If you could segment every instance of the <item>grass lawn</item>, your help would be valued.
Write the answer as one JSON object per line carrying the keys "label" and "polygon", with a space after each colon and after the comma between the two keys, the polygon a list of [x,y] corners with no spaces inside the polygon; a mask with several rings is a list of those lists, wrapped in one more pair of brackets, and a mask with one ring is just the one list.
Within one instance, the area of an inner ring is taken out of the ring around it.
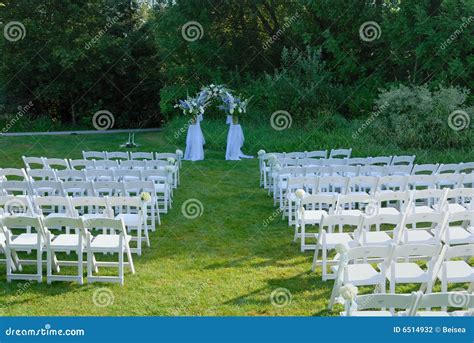
{"label": "grass lawn", "polygon": [[[214,141],[209,143],[205,162],[183,162],[180,187],[175,191],[173,209],[162,217],[162,225],[151,236],[151,248],[145,248],[142,257],[134,256],[136,275],[126,274],[124,286],[109,284],[87,284],[80,286],[74,283],[56,282],[51,285],[17,281],[6,283],[4,265],[0,265],[0,314],[5,315],[243,315],[330,315],[339,313],[326,311],[333,281],[322,282],[320,272],[310,273],[312,253],[299,253],[299,246],[292,243],[292,231],[275,212],[272,202],[264,190],[258,188],[258,163],[256,159],[240,161],[224,161],[224,148],[216,149]],[[74,158],[80,158],[82,150],[104,150],[115,151],[127,138],[126,134],[20,137],[0,137],[0,167],[22,167],[21,155]],[[141,151],[174,151],[176,147],[165,133],[144,133],[137,136]],[[474,160],[472,151],[417,152],[417,162],[441,162]],[[325,143],[317,146],[314,141],[307,141],[316,149],[332,144],[336,147],[354,146],[354,155],[363,155],[369,149],[364,142],[337,141],[328,135],[319,138]],[[188,199],[198,199],[203,205],[204,213],[196,219],[188,219],[183,216],[180,206]],[[102,307],[93,304],[93,293],[105,286],[112,292],[114,300],[111,305]],[[272,305],[270,294],[278,288],[286,288],[291,294],[291,302],[281,307]],[[252,144],[245,150],[253,153],[261,147],[270,147],[270,143],[249,128],[248,135]],[[222,124],[218,132],[214,132],[215,137],[225,137],[226,129]],[[400,286],[399,291],[417,290],[417,285]],[[403,151],[394,149],[385,153],[402,155]],[[379,152],[384,147],[374,147],[372,151]],[[301,150],[308,150],[307,146],[302,146]],[[357,146],[365,148],[358,151]]]}

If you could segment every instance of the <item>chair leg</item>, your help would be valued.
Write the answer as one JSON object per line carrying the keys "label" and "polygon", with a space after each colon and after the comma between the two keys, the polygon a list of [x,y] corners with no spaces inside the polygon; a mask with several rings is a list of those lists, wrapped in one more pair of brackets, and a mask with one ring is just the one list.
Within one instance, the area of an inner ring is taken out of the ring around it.
{"label": "chair leg", "polygon": [[317,264],[317,261],[319,253],[319,244],[316,244],[314,256],[311,270],[313,271],[311,272],[314,272]]}
{"label": "chair leg", "polygon": [[118,267],[119,271],[119,275],[120,283],[122,286],[124,283],[124,254],[123,249],[120,249],[119,253],[118,251],[119,260]]}
{"label": "chair leg", "polygon": [[127,259],[129,263],[132,275],[133,274],[135,274],[135,270],[133,261],[132,256],[129,245],[128,243],[125,244],[125,248],[127,255]]}
{"label": "chair leg", "polygon": [[328,305],[328,309],[331,310],[333,306],[337,295],[338,295],[340,286],[341,286],[341,282],[336,279],[334,283],[333,288],[331,294],[330,300]]}
{"label": "chair leg", "polygon": [[78,248],[77,252],[78,258],[78,281],[79,285],[82,285],[83,283],[83,253],[82,248]]}
{"label": "chair leg", "polygon": [[50,248],[48,249],[47,250],[47,284],[51,284],[52,272],[52,252]]}
{"label": "chair leg", "polygon": [[37,279],[38,283],[41,283],[42,281],[42,258],[43,252],[40,246],[37,249]]}

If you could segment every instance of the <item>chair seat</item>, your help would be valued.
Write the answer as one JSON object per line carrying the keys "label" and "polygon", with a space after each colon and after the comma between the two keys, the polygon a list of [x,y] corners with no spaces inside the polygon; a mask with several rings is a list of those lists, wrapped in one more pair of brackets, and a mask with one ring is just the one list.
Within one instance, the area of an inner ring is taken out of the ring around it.
{"label": "chair seat", "polygon": [[452,244],[470,244],[474,243],[474,235],[462,227],[460,226],[454,226],[448,228],[442,237],[443,242],[447,242],[449,236],[449,243]]}
{"label": "chair seat", "polygon": [[77,247],[79,243],[79,235],[75,234],[61,234],[56,237],[51,243],[51,247],[56,248],[64,248]]}
{"label": "chair seat", "polygon": [[[409,263],[395,263],[395,278],[397,283],[412,283],[410,282],[419,283],[429,282],[428,274],[415,263],[407,262]],[[387,277],[389,280],[391,273],[390,269],[387,273]]]}
{"label": "chair seat", "polygon": [[474,316],[474,312],[471,308],[471,310],[461,310],[450,312],[451,316],[456,317],[470,316]]}
{"label": "chair seat", "polygon": [[0,244],[3,244],[6,240],[6,238],[4,234],[2,233],[0,233]]}
{"label": "chair seat", "polygon": [[164,192],[166,189],[166,185],[162,183],[158,183],[157,185],[155,182],[155,191],[160,192]]}
{"label": "chair seat", "polygon": [[[364,285],[374,285],[379,284],[384,281],[383,276],[369,264],[351,264],[346,267],[347,273],[347,279],[344,280],[345,283],[351,283],[355,286]],[[332,271],[336,274],[338,269],[338,265],[331,267]]]}
{"label": "chair seat", "polygon": [[438,278],[441,280],[444,272],[445,273],[447,282],[452,283],[470,282],[474,282],[474,268],[464,261],[460,260],[456,260],[454,261],[444,261],[443,265],[438,274]]}
{"label": "chair seat", "polygon": [[383,208],[379,208],[378,212],[379,214],[388,215],[398,215],[400,214],[399,210],[393,207],[385,207]]}
{"label": "chair seat", "polygon": [[142,223],[140,220],[140,216],[137,214],[120,214],[116,216],[115,219],[123,219],[124,222],[126,226],[130,226],[137,227],[141,225]]}
{"label": "chair seat", "polygon": [[69,216],[68,214],[64,213],[50,213],[44,217],[48,218],[52,218],[61,217]]}
{"label": "chair seat", "polygon": [[82,217],[85,220],[89,219],[102,218],[108,218],[108,215],[104,213],[94,213],[92,214],[83,214]]}
{"label": "chair seat", "polygon": [[[119,249],[119,235],[97,235],[93,240],[91,243],[91,249],[96,251],[112,249],[117,250]],[[127,242],[130,242],[131,238],[131,237],[127,235],[126,238]]]}
{"label": "chair seat", "polygon": [[360,210],[356,209],[351,209],[353,210],[341,210],[340,209],[339,214],[348,215],[360,216],[364,213]]}
{"label": "chair seat", "polygon": [[448,211],[451,213],[458,213],[466,211],[466,208],[463,206],[459,204],[455,203],[451,204],[452,203],[448,204]]}
{"label": "chair seat", "polygon": [[419,214],[423,213],[424,214],[429,213],[433,213],[434,211],[431,207],[427,206],[414,206],[412,210],[414,214]]}
{"label": "chair seat", "polygon": [[363,237],[363,245],[372,245],[389,244],[393,242],[393,239],[385,232],[381,231],[375,232],[367,232]]}
{"label": "chair seat", "polygon": [[427,231],[422,229],[406,229],[402,236],[402,240],[404,243],[437,244],[437,240]]}
{"label": "chair seat", "polygon": [[327,248],[334,248],[336,245],[341,244],[345,244],[349,243],[354,240],[353,239],[348,233],[329,233],[325,235],[325,239]]}
{"label": "chair seat", "polygon": [[22,247],[26,246],[33,247],[37,245],[38,241],[38,234],[34,233],[23,233],[16,237],[12,240],[11,245],[13,247],[17,247],[21,246]]}

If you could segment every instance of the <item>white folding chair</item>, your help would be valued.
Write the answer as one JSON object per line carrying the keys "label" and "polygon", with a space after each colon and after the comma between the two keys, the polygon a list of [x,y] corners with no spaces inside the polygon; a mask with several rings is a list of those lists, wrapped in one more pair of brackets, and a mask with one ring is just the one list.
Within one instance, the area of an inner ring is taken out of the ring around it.
{"label": "white folding chair", "polygon": [[332,168],[332,173],[335,174],[346,177],[356,177],[360,174],[359,173],[360,166],[352,165],[337,165]]}
{"label": "white folding chair", "polygon": [[44,163],[46,168],[50,169],[61,170],[66,169],[70,169],[70,167],[68,162],[66,159],[54,158],[44,158]]}
{"label": "white folding chair", "polygon": [[146,169],[145,161],[143,160],[122,160],[124,161],[120,161],[120,169],[125,169],[142,170]]}
{"label": "white folding chair", "polygon": [[465,174],[461,174],[463,175],[462,177],[461,186],[464,187],[474,188],[474,171],[473,173]]}
{"label": "white folding chair", "polygon": [[289,153],[285,153],[285,158],[288,159],[301,159],[306,157],[306,152],[291,152]]}
{"label": "white folding chair", "polygon": [[367,165],[363,166],[360,166],[359,171],[359,175],[362,176],[368,176],[379,177],[387,175],[387,166],[373,165]]}
{"label": "white folding chair", "polygon": [[442,292],[447,292],[448,284],[453,283],[467,283],[472,285],[474,282],[474,267],[468,263],[472,258],[474,254],[474,244],[466,244],[457,246],[445,247],[446,250],[444,256],[441,257],[442,261],[437,277],[441,283],[441,288]]}
{"label": "white folding chair", "polygon": [[[465,210],[467,211],[460,212],[448,213],[446,221],[446,226],[440,239],[448,246],[455,245],[470,244],[474,244],[474,234],[471,229],[474,228],[474,210]],[[472,251],[472,252],[474,256],[474,251]]]}
{"label": "white folding chair", "polygon": [[85,220],[96,218],[112,218],[112,214],[106,201],[105,198],[95,197],[86,197],[82,197],[70,198],[70,202],[71,206],[74,211],[76,217],[81,217]]}
{"label": "white folding chair", "polygon": [[102,151],[82,151],[83,159],[88,160],[88,159],[101,160],[106,159],[106,153]]}
{"label": "white folding chair", "polygon": [[130,157],[128,152],[106,152],[106,159],[109,160],[128,160],[129,158]]}
{"label": "white folding chair", "polygon": [[448,191],[447,189],[439,190],[441,189],[426,189],[422,190],[415,190],[411,191],[410,200],[410,213],[429,213],[442,211],[446,202]]}
{"label": "white folding chair", "polygon": [[296,225],[297,215],[298,199],[295,193],[297,189],[301,189],[309,193],[313,193],[316,188],[316,184],[317,180],[316,177],[292,177],[287,180],[287,188],[285,194],[284,204],[282,214],[282,218],[288,217],[288,225],[291,226]]}
{"label": "white folding chair", "polygon": [[443,212],[431,212],[433,213],[428,213],[406,214],[405,226],[399,234],[400,239],[399,243],[408,244],[425,244],[438,245],[446,225],[446,214]]}
{"label": "white folding chair", "polygon": [[447,173],[442,173],[440,174],[436,174],[435,177],[435,183],[437,188],[441,189],[446,188],[450,188],[452,189],[460,187],[462,183],[463,174]]}
{"label": "white folding chair", "polygon": [[55,171],[50,169],[31,169],[27,171],[28,176],[30,181],[58,181]]}
{"label": "white folding chair", "polygon": [[[375,294],[357,295],[352,304],[346,303],[346,311],[341,313],[341,316],[364,317],[387,317],[399,315],[404,315],[407,313],[411,313],[416,305],[418,295],[417,291],[410,294],[381,294],[373,293]],[[404,310],[400,312],[396,312],[396,309]]]}
{"label": "white folding chair", "polygon": [[34,204],[36,213],[41,215],[46,218],[59,217],[74,217],[74,211],[71,205],[69,197],[59,196],[36,196],[32,199]]}
{"label": "white folding chair", "polygon": [[130,159],[133,160],[153,160],[154,158],[153,153],[151,152],[131,152],[130,155]]}
{"label": "white folding chair", "polygon": [[332,175],[334,176],[324,176],[319,178],[317,186],[317,193],[326,193],[338,195],[341,194],[346,194],[347,190],[347,186],[349,178],[340,176]]}
{"label": "white folding chair", "polygon": [[163,169],[170,164],[165,160],[146,160],[145,163],[145,169]]}
{"label": "white folding chair", "polygon": [[407,189],[413,190],[418,189],[433,189],[437,188],[436,180],[436,176],[434,175],[427,175],[422,174],[418,175],[411,175],[407,176]]}
{"label": "white folding chair", "polygon": [[[388,247],[386,245],[382,246],[368,246],[356,247],[349,249],[345,252],[340,254],[337,258],[338,264],[332,267],[336,274],[335,280],[332,291],[328,307],[331,310],[338,295],[339,297],[340,289],[343,285],[351,284],[355,286],[366,286],[375,285],[380,293],[385,293],[386,285],[385,276],[386,278],[386,267],[392,256],[394,245]],[[382,262],[377,265],[377,269],[372,265],[371,260],[379,260]]]}
{"label": "white folding chair", "polygon": [[474,171],[474,162],[470,162],[466,163],[460,163],[458,171],[460,173],[468,174],[472,174]]}
{"label": "white folding chair", "polygon": [[125,193],[124,184],[123,182],[113,181],[97,181],[92,183],[93,188],[96,196],[102,197],[103,196],[107,196],[111,197],[118,196],[124,196]]}
{"label": "white folding chair", "polygon": [[159,205],[162,205],[162,208],[160,209],[160,213],[168,213],[168,207],[172,208],[171,207],[171,191],[170,182],[171,182],[169,174],[166,170],[144,170],[141,172],[143,181],[153,181],[155,185],[155,191]]}
{"label": "white folding chair", "polygon": [[28,179],[27,173],[26,173],[25,169],[21,168],[4,168],[0,169],[0,181],[7,181],[5,180],[12,181],[27,181]]}
{"label": "white folding chair", "polygon": [[363,166],[368,164],[368,158],[348,158],[346,164],[350,166]]}
{"label": "white folding chair", "polygon": [[308,195],[302,198],[297,212],[294,239],[295,243],[299,237],[300,239],[300,248],[303,253],[306,250],[315,249],[315,244],[306,244],[306,238],[317,238],[317,234],[314,232],[307,232],[307,226],[313,225],[320,225],[322,218],[329,214],[333,214],[337,199],[337,197],[333,194],[319,194],[315,195]]}
{"label": "white folding chair", "polygon": [[343,158],[331,158],[330,156],[330,158],[322,160],[322,164],[326,166],[333,166],[342,165],[346,165],[347,161],[347,159]]}
{"label": "white folding chair", "polygon": [[393,156],[391,163],[391,165],[413,165],[416,157],[415,155],[410,156],[406,155],[402,156]]}
{"label": "white folding chair", "polygon": [[[59,216],[55,217],[49,217],[44,219],[45,241],[47,256],[47,283],[50,284],[54,281],[74,281],[81,285],[83,284],[83,253],[85,249],[85,242],[83,222],[82,218],[75,218],[68,216]],[[53,266],[55,272],[59,274],[61,265],[68,266],[74,266],[78,269],[76,275],[57,274],[53,274]],[[65,253],[69,254],[74,251],[77,255],[77,261],[64,261],[58,260],[56,253]]]}
{"label": "white folding chair", "polygon": [[78,170],[71,169],[67,170],[59,170],[55,172],[57,180],[60,181],[86,181],[86,176],[84,171],[82,170]]}
{"label": "white folding chair", "polygon": [[439,165],[440,164],[415,164],[412,170],[412,175],[424,174],[425,175],[433,175],[437,172]]}
{"label": "white folding chair", "polygon": [[405,191],[406,189],[408,180],[406,176],[392,175],[386,175],[388,176],[383,176],[378,178],[377,189],[377,191],[383,192],[390,191]]}
{"label": "white folding chair", "polygon": [[332,169],[333,171],[333,167],[329,166],[306,166],[305,169],[305,176],[315,176],[319,177],[332,176],[333,174]]}
{"label": "white folding chair", "polygon": [[85,172],[87,181],[113,181],[114,179],[114,175],[113,170],[99,169],[86,169]]}
{"label": "white folding chair", "polygon": [[[88,283],[99,282],[117,282],[124,285],[124,267],[128,266],[134,275],[135,270],[129,243],[131,238],[127,233],[123,219],[97,218],[92,218],[84,221],[84,225],[86,241],[87,263],[87,275]],[[94,272],[97,273],[100,266],[109,267],[118,267],[118,276],[104,276],[94,275]],[[102,261],[97,261],[94,255],[99,253],[108,254],[118,254],[118,262]],[[90,233],[99,227],[104,233],[94,236]],[[127,254],[128,263],[124,263],[124,254]]]}
{"label": "white folding chair", "polygon": [[130,236],[132,241],[137,243],[135,248],[131,247],[131,252],[137,253],[140,257],[142,253],[142,244],[144,241],[148,248],[150,244],[148,232],[149,231],[146,216],[147,212],[146,205],[139,197],[105,197],[110,210],[115,215],[115,219],[122,219],[128,234],[136,231],[136,236]]}
{"label": "white folding chair", "polygon": [[[395,293],[396,284],[410,284],[421,283],[421,291],[427,291],[429,294],[432,290],[435,278],[441,263],[439,256],[442,248],[442,244],[404,244],[402,245],[397,245],[394,250],[392,260],[387,272],[387,279],[390,283],[390,292]],[[426,269],[422,269],[418,263],[412,260],[427,260]]]}
{"label": "white folding chair", "polygon": [[379,181],[377,177],[373,176],[356,176],[352,177],[349,177],[347,187],[347,194],[373,194],[377,190],[377,186]]}
{"label": "white folding chair", "polygon": [[[319,233],[317,236],[317,242],[313,259],[312,267],[312,271],[315,271],[316,265],[321,264],[322,268],[322,277],[323,281],[334,278],[335,274],[328,273],[327,266],[327,251],[334,249],[339,245],[354,246],[358,243],[354,239],[354,234],[360,230],[363,218],[362,216],[352,215],[333,214],[331,215],[323,216],[319,228]],[[319,254],[319,250],[321,250],[322,259],[318,261]]]}
{"label": "white folding chair", "polygon": [[[413,315],[424,317],[442,317],[451,316],[455,317],[466,316],[474,316],[474,294],[470,294],[466,292],[455,291],[453,292],[446,292],[423,294],[415,307]],[[459,309],[448,313],[446,307],[452,307]],[[434,312],[432,309],[438,307],[443,309]],[[461,301],[454,301],[452,300],[461,299]]]}
{"label": "white folding chair", "polygon": [[34,207],[30,200],[29,196],[4,195],[0,197],[0,213],[2,216],[17,215],[21,215],[34,216],[35,211]]}
{"label": "white folding chair", "polygon": [[26,169],[42,169],[46,168],[45,162],[43,157],[28,157],[22,156],[22,159],[25,165]]}
{"label": "white folding chair", "polygon": [[92,181],[65,181],[61,183],[61,185],[63,189],[63,193],[65,196],[78,197],[90,196],[95,196],[95,193],[92,185]]}
{"label": "white folding chair", "polygon": [[323,159],[309,158],[305,158],[300,160],[299,160],[302,166],[309,167],[318,166],[322,166],[322,163]]}
{"label": "white folding chair", "polygon": [[[150,199],[149,213],[151,221],[149,224],[152,231],[155,231],[156,224],[156,220],[158,221],[158,225],[161,225],[161,220],[160,216],[158,203],[158,199],[153,181],[130,181],[124,183],[125,195],[131,197],[141,197],[142,193],[146,193],[150,194],[151,200]],[[145,206],[147,210],[149,206]],[[144,217],[148,218],[148,214]]]}
{"label": "white folding chair", "polygon": [[376,192],[373,198],[374,204],[373,204],[376,214],[386,214],[397,215],[401,213],[404,213],[409,203],[410,197],[410,193],[405,191],[384,191],[380,192]]}
{"label": "white folding chair", "polygon": [[69,162],[70,167],[75,170],[92,169],[94,168],[94,162],[93,160],[81,159],[70,159]]}
{"label": "white folding chair", "polygon": [[452,174],[459,173],[459,170],[461,166],[461,164],[440,164],[436,172],[436,174],[440,174],[447,173]]}
{"label": "white folding chair", "polygon": [[33,193],[33,195],[38,196],[64,196],[63,189],[60,181],[33,181],[32,183],[31,181],[31,186]]}
{"label": "white folding chair", "polygon": [[330,152],[329,158],[351,158],[352,148],[350,149],[332,149]]}
{"label": "white folding chair", "polygon": [[379,214],[372,216],[364,216],[360,233],[356,239],[358,240],[358,244],[362,246],[375,245],[385,245],[396,244],[399,239],[398,235],[399,235],[404,224],[405,215],[400,214]]}
{"label": "white folding chair", "polygon": [[306,152],[305,157],[308,158],[316,158],[321,159],[319,158],[326,159],[327,157],[327,150],[320,150],[318,151],[314,151]]}
{"label": "white folding chair", "polygon": [[404,176],[411,175],[412,169],[413,169],[413,165],[393,165],[393,164],[389,166],[386,166],[385,170],[385,174],[388,175],[395,175]]}
{"label": "white folding chair", "polygon": [[154,160],[166,160],[169,158],[173,158],[178,161],[181,159],[177,153],[155,153],[154,158]]}
{"label": "white folding chair", "polygon": [[474,203],[473,198],[474,200],[474,188],[456,188],[454,189],[448,189],[444,203],[444,207],[442,210],[448,211],[451,213],[462,212],[468,209],[474,209],[473,205]]}
{"label": "white folding chair", "polygon": [[126,182],[133,181],[139,181],[141,178],[141,171],[139,170],[125,169],[117,169],[119,170],[114,170],[114,181],[122,181]]}
{"label": "white folding chair", "polygon": [[115,160],[98,160],[94,162],[94,165],[95,169],[115,170],[119,168],[119,162]]}
{"label": "white folding chair", "polygon": [[358,194],[345,194],[339,196],[337,202],[335,212],[336,214],[351,215],[359,216],[366,213],[366,209],[368,209],[369,214],[376,214],[376,209],[370,207],[374,205],[371,195],[364,193],[360,193]]}
{"label": "white folding chair", "polygon": [[[2,229],[5,239],[4,248],[6,257],[7,273],[7,281],[16,280],[33,280],[40,283],[42,280],[42,257],[44,249],[45,236],[42,222],[40,216],[8,216],[2,218]],[[20,260],[16,252],[30,252],[36,250],[36,260]],[[36,265],[36,274],[31,274],[21,273],[23,264],[32,264]],[[13,230],[25,227],[29,227],[28,232],[19,234],[18,236],[13,236]],[[15,273],[16,270],[20,273]]]}
{"label": "white folding chair", "polygon": [[24,196],[33,194],[33,191],[32,191],[30,182],[26,181],[1,181],[0,184],[0,190],[1,194],[6,195],[24,195]]}
{"label": "white folding chair", "polygon": [[393,157],[391,156],[381,156],[377,157],[369,157],[367,162],[368,162],[369,165],[376,165],[385,166],[390,165]]}

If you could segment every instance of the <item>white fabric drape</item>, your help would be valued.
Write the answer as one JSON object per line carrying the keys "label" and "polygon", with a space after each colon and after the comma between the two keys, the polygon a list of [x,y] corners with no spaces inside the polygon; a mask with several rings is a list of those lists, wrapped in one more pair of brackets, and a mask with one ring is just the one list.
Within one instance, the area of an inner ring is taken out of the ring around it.
{"label": "white fabric drape", "polygon": [[227,140],[226,156],[226,160],[239,160],[242,158],[253,158],[253,156],[244,155],[241,150],[244,143],[244,135],[241,127],[238,123],[237,125],[232,124],[232,116],[231,116],[228,116],[227,121],[228,121],[230,117],[231,122],[229,128]]}
{"label": "white fabric drape", "polygon": [[200,126],[200,122],[204,119],[202,115],[198,115],[197,119],[196,124],[191,124],[188,129],[186,140],[186,146],[184,160],[196,161],[200,160],[204,160],[204,152],[203,145],[205,144],[205,140]]}

